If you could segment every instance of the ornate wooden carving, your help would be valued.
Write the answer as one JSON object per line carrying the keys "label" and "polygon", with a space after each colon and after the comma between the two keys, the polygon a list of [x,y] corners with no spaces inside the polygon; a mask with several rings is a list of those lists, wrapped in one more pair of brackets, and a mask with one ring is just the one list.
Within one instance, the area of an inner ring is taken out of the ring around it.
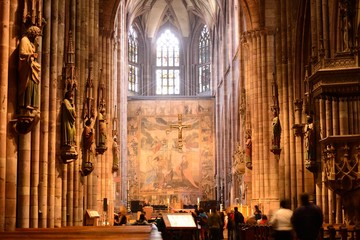
{"label": "ornate wooden carving", "polygon": [[335,136],[327,137],[321,141],[322,145],[322,158],[324,162],[324,166],[323,171],[325,175],[325,181],[326,185],[336,193],[342,195],[350,191],[360,188],[360,135]]}

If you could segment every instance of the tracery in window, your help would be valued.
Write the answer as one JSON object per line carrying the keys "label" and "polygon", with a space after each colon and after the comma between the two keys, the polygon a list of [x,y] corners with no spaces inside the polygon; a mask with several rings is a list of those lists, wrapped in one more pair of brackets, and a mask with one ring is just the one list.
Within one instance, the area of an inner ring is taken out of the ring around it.
{"label": "tracery in window", "polygon": [[180,63],[179,42],[175,35],[169,30],[165,30],[162,34],[158,39],[156,45],[156,94],[161,95],[180,94]]}
{"label": "tracery in window", "polygon": [[138,52],[138,41],[137,34],[135,30],[131,25],[128,34],[128,63],[129,67],[128,72],[128,90],[135,92],[139,92],[139,73]]}
{"label": "tracery in window", "polygon": [[198,71],[198,75],[199,93],[203,92],[210,91],[211,66],[210,57],[211,50],[211,46],[210,35],[207,26],[205,25],[202,30],[199,39],[199,48]]}

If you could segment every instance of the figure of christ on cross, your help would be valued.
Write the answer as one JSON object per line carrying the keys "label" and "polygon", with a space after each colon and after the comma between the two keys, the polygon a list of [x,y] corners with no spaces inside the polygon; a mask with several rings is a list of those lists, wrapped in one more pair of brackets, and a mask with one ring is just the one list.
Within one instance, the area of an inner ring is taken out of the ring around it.
{"label": "figure of christ on cross", "polygon": [[181,150],[182,150],[183,144],[182,133],[182,129],[184,128],[188,128],[191,126],[189,125],[183,125],[182,122],[182,114],[178,114],[178,124],[172,124],[171,123],[170,128],[177,128],[178,130],[178,149]]}

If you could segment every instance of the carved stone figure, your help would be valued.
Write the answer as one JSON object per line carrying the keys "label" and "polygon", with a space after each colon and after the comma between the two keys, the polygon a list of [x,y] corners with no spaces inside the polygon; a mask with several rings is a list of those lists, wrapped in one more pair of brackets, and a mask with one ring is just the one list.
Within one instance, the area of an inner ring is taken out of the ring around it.
{"label": "carved stone figure", "polygon": [[92,125],[92,120],[93,119],[90,118],[86,119],[83,131],[83,157],[82,174],[85,176],[89,175],[93,170],[94,169],[93,162],[93,156],[94,152],[93,148],[94,140],[95,140],[94,131]]}
{"label": "carved stone figure", "polygon": [[19,46],[19,62],[18,69],[19,73],[18,90],[18,105],[20,108],[24,108],[28,110],[31,110],[39,108],[39,91],[40,75],[41,65],[37,61],[38,55],[37,50],[35,44],[36,37],[41,35],[41,30],[36,26],[30,26],[27,30],[25,35],[21,39]]}
{"label": "carved stone figure", "polygon": [[117,139],[116,134],[113,138],[113,144],[112,148],[113,152],[113,162],[112,171],[114,172],[118,170],[119,169],[119,165],[120,155],[119,149],[117,141]]}
{"label": "carved stone figure", "polygon": [[62,140],[61,142],[63,146],[71,146],[76,145],[76,141],[75,139],[76,133],[75,122],[76,118],[76,114],[75,107],[73,103],[73,92],[70,91],[66,92],[65,97],[62,103],[62,113],[61,117],[62,123],[61,121],[62,127],[61,129],[62,133]]}
{"label": "carved stone figure", "polygon": [[245,145],[245,155],[246,167],[250,169],[252,169],[252,145],[251,134],[249,133],[246,134]]}
{"label": "carved stone figure", "polygon": [[278,111],[277,109],[273,109],[273,113],[274,115],[272,123],[272,149],[271,149],[274,153],[280,150],[281,129],[281,127],[280,120],[278,115]]}
{"label": "carved stone figure", "polygon": [[107,132],[107,125],[106,120],[104,114],[105,114],[105,110],[103,107],[98,114],[96,122],[96,151],[101,154],[102,154],[106,151],[107,147],[106,148]]}
{"label": "carved stone figure", "polygon": [[71,162],[72,160],[77,159],[78,155],[75,148],[76,146],[76,132],[75,121],[77,117],[75,107],[73,101],[73,95],[72,91],[67,91],[64,99],[61,106],[61,156],[65,163]]}
{"label": "carved stone figure", "polygon": [[306,153],[306,159],[312,161],[315,159],[315,137],[314,126],[313,121],[311,116],[307,116],[307,122],[305,126],[304,133],[304,137]]}
{"label": "carved stone figure", "polygon": [[90,118],[85,121],[85,124],[83,132],[83,146],[85,151],[92,151],[92,146],[94,142],[94,132],[92,126],[92,122],[91,118]]}

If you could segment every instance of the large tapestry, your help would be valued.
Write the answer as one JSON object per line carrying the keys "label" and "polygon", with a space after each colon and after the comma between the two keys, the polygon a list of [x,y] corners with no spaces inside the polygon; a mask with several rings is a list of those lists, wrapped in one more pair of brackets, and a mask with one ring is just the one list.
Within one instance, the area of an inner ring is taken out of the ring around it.
{"label": "large tapestry", "polygon": [[155,205],[167,205],[180,208],[184,205],[196,204],[200,200],[214,199],[214,169],[215,165],[214,144],[214,103],[213,98],[202,99],[175,100],[130,100],[128,107],[128,159],[129,201],[138,200]]}

